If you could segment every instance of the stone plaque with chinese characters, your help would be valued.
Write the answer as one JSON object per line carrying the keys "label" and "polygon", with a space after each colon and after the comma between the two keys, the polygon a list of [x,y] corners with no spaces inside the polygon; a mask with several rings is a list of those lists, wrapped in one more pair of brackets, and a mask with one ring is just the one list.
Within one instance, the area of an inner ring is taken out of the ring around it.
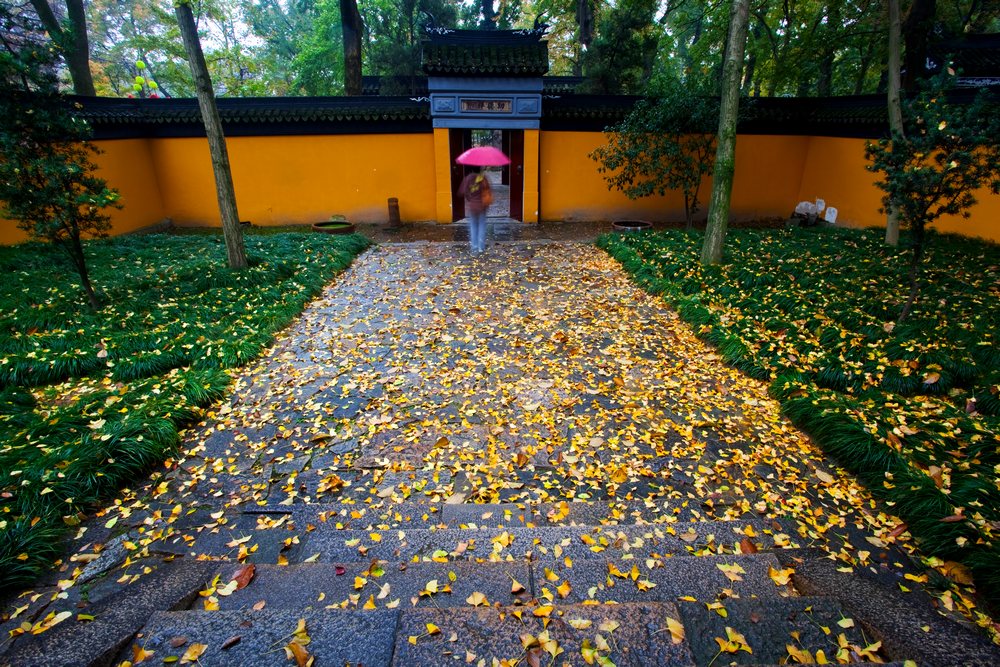
{"label": "stone plaque with chinese characters", "polygon": [[461,101],[461,112],[468,112],[491,113],[501,113],[510,114],[512,111],[512,104],[511,99],[463,99]]}

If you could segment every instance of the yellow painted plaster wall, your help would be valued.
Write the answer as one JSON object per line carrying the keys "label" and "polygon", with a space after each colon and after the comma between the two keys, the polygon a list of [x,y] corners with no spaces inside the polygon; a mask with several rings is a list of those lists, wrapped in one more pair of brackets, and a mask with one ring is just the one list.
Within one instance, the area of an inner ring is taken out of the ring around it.
{"label": "yellow painted plaster wall", "polygon": [[[103,153],[92,157],[98,168],[97,174],[120,192],[123,209],[108,209],[112,221],[111,235],[123,234],[156,224],[169,217],[160,193],[160,180],[152,162],[150,148],[151,139],[122,139],[93,142]],[[27,240],[26,234],[17,228],[14,221],[0,220],[0,244],[12,244]]]}
{"label": "yellow painted plaster wall", "polygon": [[[828,205],[838,208],[837,223],[852,227],[885,226],[885,216],[879,213],[882,192],[874,185],[878,175],[867,171],[864,153],[865,139],[810,137],[799,199],[801,201],[812,201],[817,197],[823,198]],[[953,216],[944,217],[932,227],[938,231],[959,233],[1000,242],[1000,196],[992,195],[986,187],[975,193],[979,203],[970,211],[970,219]]]}
{"label": "yellow painted plaster wall", "polygon": [[[326,221],[331,215],[342,214],[352,221],[379,222],[388,220],[387,198],[398,197],[401,217],[404,221],[435,219],[435,181],[433,136],[429,134],[232,137],[227,140],[240,218],[262,226]],[[206,139],[156,139],[153,152],[167,207],[175,224],[186,226],[215,226],[220,224],[213,176]]]}
{"label": "yellow painted plaster wall", "polygon": [[[541,220],[613,220],[635,218],[657,221],[682,221],[684,217],[683,196],[678,192],[667,191],[666,195],[630,200],[622,192],[609,190],[594,161],[587,156],[596,148],[606,144],[604,133],[595,132],[563,132],[550,131],[541,133],[540,147],[541,155]],[[801,188],[802,172],[808,146],[809,137],[740,135],[737,141],[736,164],[732,203],[732,216],[737,219],[786,215],[793,210]],[[704,218],[711,185],[711,178],[706,176],[698,193],[703,208],[696,216]]]}

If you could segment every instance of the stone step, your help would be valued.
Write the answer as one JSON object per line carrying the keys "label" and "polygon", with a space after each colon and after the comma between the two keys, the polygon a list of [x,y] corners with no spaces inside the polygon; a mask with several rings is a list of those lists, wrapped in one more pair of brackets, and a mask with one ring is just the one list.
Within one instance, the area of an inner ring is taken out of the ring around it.
{"label": "stone step", "polygon": [[370,504],[358,503],[324,503],[281,505],[245,506],[242,511],[247,514],[292,515],[296,520],[314,524],[329,522],[355,528],[420,526],[477,527],[519,526],[664,524],[706,521],[741,520],[769,527],[773,522],[753,512],[737,512],[725,519],[707,514],[696,507],[662,501],[645,503],[637,501],[591,502],[494,503],[486,504],[471,503],[413,502],[396,503],[381,501]]}
{"label": "stone step", "polygon": [[[288,566],[256,565],[253,579],[247,586],[227,596],[214,596],[222,610],[248,609],[263,602],[266,609],[317,610],[338,608],[351,610],[362,609],[367,604],[379,609],[394,608],[401,609],[426,606],[448,607],[469,606],[468,598],[474,593],[482,593],[491,604],[515,605],[531,600],[531,565],[527,562],[472,563],[466,560],[446,563],[385,563],[357,562],[338,565],[318,563],[293,564]],[[238,565],[228,565],[220,571],[220,585],[230,581],[239,569]],[[517,595],[511,593],[514,580],[523,586],[523,592]]]}
{"label": "stone step", "polygon": [[[638,557],[646,553],[679,555],[710,553],[739,553],[741,541],[749,535],[758,551],[775,548],[775,536],[781,534],[776,522],[767,527],[752,518],[742,521],[711,521],[671,524],[629,524],[618,526],[527,526],[517,525],[471,528],[472,523],[463,523],[467,528],[455,528],[422,520],[411,526],[386,528],[379,523],[365,529],[347,528],[349,524],[329,518],[325,522],[296,519],[294,514],[243,514],[223,526],[200,532],[193,532],[155,543],[151,548],[154,552],[218,559],[244,559],[257,563],[296,562],[315,557],[321,562],[348,562],[376,558],[380,560],[422,560],[442,551],[455,557],[486,559],[522,558],[530,554],[543,556],[568,550],[574,558],[590,558],[594,554],[621,552]],[[521,521],[511,515],[512,521]]]}
{"label": "stone step", "polygon": [[[224,587],[242,567],[231,563],[220,570],[218,584],[229,595],[213,595],[209,601],[224,610],[248,609],[263,603],[263,608],[318,610],[326,608],[359,609],[367,605],[375,608],[468,607],[475,593],[482,594],[488,604],[518,605],[536,598],[543,604],[564,605],[582,603],[641,602],[673,602],[684,595],[706,603],[733,596],[772,598],[793,593],[789,586],[776,586],[768,575],[769,568],[778,568],[778,562],[770,553],[748,556],[658,559],[650,562],[631,559],[612,561],[585,560],[573,562],[562,560],[495,562],[347,563],[341,564],[305,563],[286,566],[256,565],[253,578],[246,587],[230,592]],[[741,580],[733,582],[719,566],[736,575]]]}
{"label": "stone step", "polygon": [[771,569],[781,569],[778,560],[770,552],[750,555],[709,556],[688,558],[611,558],[604,560],[540,560],[532,563],[534,594],[541,601],[558,605],[566,603],[609,603],[663,601],[675,602],[683,597],[692,598],[702,605],[733,597],[770,599],[795,594],[790,586],[776,584],[769,575]]}
{"label": "stone step", "polygon": [[[597,657],[606,658],[619,667],[656,665],[666,667],[695,665],[693,657],[686,641],[674,642],[667,618],[680,622],[676,606],[668,603],[631,603],[618,605],[571,605],[551,610],[547,619],[536,616],[528,609],[520,610],[505,608],[422,609],[408,610],[401,615],[394,648],[393,665],[410,667],[452,664],[548,664],[564,665],[602,664]],[[527,659],[528,651],[538,654],[536,663]],[[428,624],[435,626],[439,631],[428,636]],[[588,653],[592,661],[585,661]]]}
{"label": "stone step", "polygon": [[[699,665],[708,664],[715,658],[715,664],[792,664],[805,660],[820,661],[820,651],[828,663],[837,664],[839,658],[853,660],[882,658],[878,648],[871,649],[870,656],[863,652],[879,642],[880,638],[864,630],[861,622],[848,615],[835,600],[822,597],[787,597],[775,599],[727,599],[720,608],[710,609],[701,602],[678,601],[678,607],[695,660]],[[720,640],[729,640],[727,627],[740,634],[751,651],[720,652]]]}
{"label": "stone step", "polygon": [[[617,605],[572,605],[557,609],[536,608],[548,617],[537,616],[528,608],[496,607],[361,611],[292,611],[288,610],[163,612],[155,614],[135,639],[133,645],[153,654],[146,659],[158,664],[182,660],[185,653],[203,644],[196,663],[206,667],[289,665],[285,649],[302,626],[310,641],[302,646],[318,665],[363,664],[367,667],[396,666],[431,667],[456,661],[460,664],[495,664],[494,659],[511,664],[525,659],[528,652],[539,653],[540,664],[550,664],[553,651],[560,664],[585,664],[585,655],[610,659],[616,665],[694,666],[695,662],[686,641],[673,639],[668,618],[680,623],[677,607],[666,603],[627,604]],[[118,656],[121,661],[133,659],[135,649],[130,645]]]}
{"label": "stone step", "polygon": [[130,646],[126,647],[119,656],[119,661],[133,660],[133,646],[154,653],[143,664],[162,664],[181,661],[184,655],[198,644],[204,645],[204,650],[196,659],[187,661],[204,667],[286,667],[297,662],[287,659],[284,647],[291,642],[302,619],[310,641],[302,647],[316,658],[315,665],[364,665],[368,667],[390,666],[400,612],[389,610],[361,612],[266,610],[161,612],[153,615]]}
{"label": "stone step", "polygon": [[793,581],[797,589],[807,594],[825,596],[835,600],[848,613],[866,626],[878,629],[881,633],[886,654],[896,661],[916,655],[918,664],[945,667],[992,667],[1000,664],[1000,647],[990,641],[977,628],[959,624],[927,603],[924,595],[915,590],[905,594],[897,585],[892,585],[868,570],[859,569],[852,573],[839,572],[837,563],[826,558],[821,551],[805,549],[779,554],[782,559],[795,569]]}
{"label": "stone step", "polygon": [[[188,606],[211,575],[213,564],[206,562],[191,562],[178,559],[161,563],[146,562],[151,572],[141,577],[134,583],[90,606],[73,606],[65,620],[44,633],[37,635],[28,634],[19,636],[5,645],[6,651],[0,661],[6,667],[83,667],[93,665],[107,665],[152,615],[160,610],[181,609]],[[57,613],[61,608],[54,604],[50,610]]]}
{"label": "stone step", "polygon": [[[729,545],[726,551],[736,551],[745,526],[737,522],[702,522],[682,526],[627,526],[507,528],[487,530],[440,529],[436,530],[317,530],[307,535],[298,550],[303,559],[312,558],[319,562],[346,562],[373,559],[392,561],[414,561],[429,560],[436,556],[484,560],[503,560],[570,556],[573,560],[682,556],[697,552],[717,551],[720,545]],[[757,550],[767,550],[775,547],[773,535],[758,534],[754,539]]]}

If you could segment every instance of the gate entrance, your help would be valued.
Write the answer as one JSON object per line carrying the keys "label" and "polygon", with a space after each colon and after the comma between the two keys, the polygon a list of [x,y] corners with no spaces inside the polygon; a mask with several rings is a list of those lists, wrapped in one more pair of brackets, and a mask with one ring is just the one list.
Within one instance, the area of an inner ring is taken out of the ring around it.
{"label": "gate entrance", "polygon": [[491,182],[497,185],[497,194],[510,196],[499,201],[495,200],[487,216],[509,218],[524,222],[537,222],[539,205],[539,136],[542,96],[542,76],[548,69],[547,43],[543,40],[544,27],[522,30],[465,30],[437,29],[430,31],[422,46],[422,66],[427,75],[433,128],[436,180],[436,219],[442,223],[465,218],[464,201],[456,192],[463,178],[471,169],[453,162],[463,151],[476,145],[495,145],[512,160],[509,166],[488,171]]}
{"label": "gate entrance", "polygon": [[524,131],[519,130],[452,129],[449,132],[449,149],[451,169],[452,222],[465,218],[464,199],[458,191],[460,185],[464,177],[477,168],[457,164],[455,160],[460,154],[471,147],[481,145],[491,145],[501,150],[511,159],[511,163],[505,166],[488,168],[486,172],[494,191],[494,203],[489,207],[488,218],[508,218],[520,221],[524,221]]}

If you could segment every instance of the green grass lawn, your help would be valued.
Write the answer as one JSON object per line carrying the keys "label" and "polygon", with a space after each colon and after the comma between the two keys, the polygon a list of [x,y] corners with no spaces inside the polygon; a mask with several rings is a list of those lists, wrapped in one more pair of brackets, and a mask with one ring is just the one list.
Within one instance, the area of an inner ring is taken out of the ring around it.
{"label": "green grass lawn", "polygon": [[153,235],[120,237],[86,244],[91,277],[106,305],[97,313],[89,309],[67,257],[54,248],[34,243],[0,249],[0,412],[0,588],[29,582],[60,553],[60,537],[86,509],[120,489],[169,456],[178,443],[178,429],[195,418],[201,409],[224,395],[230,380],[226,370],[252,361],[326,283],[370,243],[362,237],[300,234],[246,235],[249,270],[234,272],[225,267],[225,250],[221,235]]}
{"label": "green grass lawn", "polygon": [[902,519],[940,569],[959,582],[974,574],[975,584],[996,612],[1000,607],[1000,265],[1000,245],[951,236],[931,235],[921,300],[912,316],[900,325],[895,322],[907,295],[906,274],[909,250],[884,248],[880,230],[801,229],[729,231],[724,266],[705,268],[698,263],[702,236],[675,232],[602,236],[598,243],[616,257],[644,288],[664,296],[703,338],[716,346],[727,362],[769,383],[772,395],[781,401],[785,414],[814,437],[825,450],[853,472]]}

